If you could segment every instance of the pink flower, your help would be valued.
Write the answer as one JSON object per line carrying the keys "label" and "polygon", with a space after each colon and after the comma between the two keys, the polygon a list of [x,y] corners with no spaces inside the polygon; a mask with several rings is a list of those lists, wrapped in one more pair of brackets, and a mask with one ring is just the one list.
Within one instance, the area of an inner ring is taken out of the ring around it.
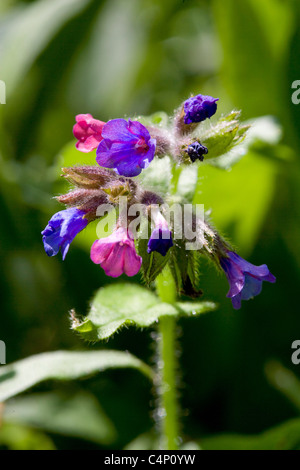
{"label": "pink flower", "polygon": [[100,264],[107,276],[118,277],[124,273],[129,277],[136,275],[140,269],[142,262],[142,258],[137,255],[131,232],[123,227],[119,227],[109,237],[94,241],[91,250],[91,259],[96,264]]}
{"label": "pink flower", "polygon": [[81,151],[86,153],[91,151],[97,148],[102,139],[102,130],[105,123],[96,119],[95,120],[91,114],[80,114],[76,116],[76,123],[73,127],[73,133],[75,137],[78,141],[76,144],[76,148]]}

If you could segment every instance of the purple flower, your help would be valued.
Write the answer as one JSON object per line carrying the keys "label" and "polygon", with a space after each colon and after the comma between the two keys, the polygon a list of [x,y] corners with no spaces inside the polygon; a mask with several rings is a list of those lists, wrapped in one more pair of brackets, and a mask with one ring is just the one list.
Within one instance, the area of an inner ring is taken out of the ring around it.
{"label": "purple flower", "polygon": [[228,253],[228,258],[221,258],[220,263],[226,275],[230,285],[230,290],[226,296],[232,299],[232,304],[235,309],[240,309],[242,300],[248,300],[253,297],[259,295],[262,289],[262,282],[267,281],[272,283],[276,283],[276,278],[270,272],[267,265],[256,266],[248,262],[234,252],[230,251]]}
{"label": "purple flower", "polygon": [[149,254],[154,251],[158,252],[164,257],[168,251],[173,245],[172,235],[167,222],[162,215],[160,211],[158,206],[151,206],[151,215],[153,222],[154,220],[155,227],[153,231],[149,240],[148,245],[147,251]]}
{"label": "purple flower", "polygon": [[119,227],[108,237],[95,241],[91,249],[91,259],[96,264],[100,264],[107,276],[118,277],[124,273],[128,276],[134,276],[139,272],[142,262],[142,258],[137,255],[133,238],[131,232],[123,227]]}
{"label": "purple flower", "polygon": [[43,242],[45,251],[48,256],[55,256],[61,248],[62,258],[64,260],[69,249],[70,244],[78,233],[86,227],[88,223],[88,220],[84,218],[85,212],[73,207],[61,211],[53,215],[48,224],[42,233],[43,237]]}
{"label": "purple flower", "polygon": [[146,168],[154,158],[156,144],[156,140],[151,137],[147,128],[137,121],[126,120],[122,119],[115,119],[107,122],[103,128],[102,133],[102,140],[97,149],[97,155],[96,160],[99,165],[106,168],[112,168],[120,175],[128,177],[136,176],[141,173],[142,169]]}
{"label": "purple flower", "polygon": [[220,99],[204,95],[199,94],[188,99],[184,102],[184,123],[186,124],[197,123],[203,121],[208,118],[212,117],[216,112],[217,108],[217,104],[216,102]]}

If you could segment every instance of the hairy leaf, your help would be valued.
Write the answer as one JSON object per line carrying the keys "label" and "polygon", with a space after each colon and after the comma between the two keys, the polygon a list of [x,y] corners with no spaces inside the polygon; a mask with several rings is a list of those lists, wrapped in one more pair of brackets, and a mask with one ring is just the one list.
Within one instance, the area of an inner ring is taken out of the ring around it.
{"label": "hairy leaf", "polygon": [[108,338],[120,328],[133,325],[140,327],[149,327],[158,321],[161,316],[191,316],[207,312],[213,310],[216,306],[211,302],[179,302],[172,304],[160,301],[158,297],[147,289],[133,284],[115,284],[99,289],[91,305],[90,311],[86,318],[81,322],[75,318],[73,322],[72,328],[79,333],[84,339],[92,341],[102,340]]}

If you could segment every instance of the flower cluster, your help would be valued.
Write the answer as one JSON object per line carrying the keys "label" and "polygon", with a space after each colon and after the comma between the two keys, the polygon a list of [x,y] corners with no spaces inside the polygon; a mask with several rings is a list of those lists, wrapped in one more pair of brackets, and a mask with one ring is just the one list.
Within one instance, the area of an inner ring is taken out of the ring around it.
{"label": "flower cluster", "polygon": [[[162,261],[178,264],[175,275],[184,276],[180,271],[180,260],[186,265],[188,256],[179,252],[180,244],[174,243],[175,226],[173,222],[166,219],[160,206],[165,202],[161,195],[144,188],[142,182],[135,178],[150,165],[154,158],[161,158],[167,154],[172,159],[174,166],[190,164],[201,164],[209,150],[194,133],[195,128],[206,119],[216,114],[218,98],[198,94],[186,100],[175,115],[172,128],[163,129],[159,127],[146,126],[137,120],[114,119],[107,122],[97,120],[90,114],[77,114],[73,132],[77,140],[76,148],[84,153],[96,150],[95,166],[76,166],[62,169],[63,175],[74,187],[70,192],[57,197],[58,201],[67,207],[53,215],[42,234],[45,251],[48,256],[55,256],[60,250],[64,259],[74,238],[91,222],[102,217],[111,208],[120,209],[121,198],[126,197],[127,207],[125,213],[120,210],[113,233],[105,238],[97,239],[91,247],[91,258],[94,263],[100,265],[107,276],[118,277],[124,273],[128,276],[135,276],[149,257],[162,257]],[[275,279],[266,265],[255,266],[239,257],[211,226],[206,220],[198,220],[193,213],[192,228],[196,229],[196,238],[202,242],[197,250],[211,257],[224,272],[230,284],[230,289],[227,295],[231,299],[234,309],[240,308],[242,300],[247,300],[261,293],[263,281],[274,283]],[[147,239],[146,250],[137,252],[135,238],[139,238],[139,228],[134,234],[130,227],[131,217],[130,210],[134,204],[141,204],[141,217],[152,223],[152,233]],[[192,292],[190,279],[188,275],[183,283],[186,288],[185,294]],[[183,268],[187,272],[195,267]],[[100,207],[106,207],[105,211],[99,211]],[[161,260],[157,265],[164,266]]]}

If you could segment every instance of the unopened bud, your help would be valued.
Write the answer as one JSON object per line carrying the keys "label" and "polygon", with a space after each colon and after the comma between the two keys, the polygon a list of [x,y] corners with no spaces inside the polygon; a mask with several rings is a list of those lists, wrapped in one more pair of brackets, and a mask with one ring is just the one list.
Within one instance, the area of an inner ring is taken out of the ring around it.
{"label": "unopened bud", "polygon": [[208,152],[208,151],[207,147],[206,147],[197,141],[189,145],[185,151],[188,155],[189,156],[191,161],[194,162],[198,159],[198,160],[203,161],[204,159],[204,154],[205,156]]}
{"label": "unopened bud", "polygon": [[153,192],[149,191],[142,191],[139,198],[139,202],[143,205],[147,206],[154,205],[162,205],[164,202],[164,200],[157,194]]}
{"label": "unopened bud", "polygon": [[62,175],[75,185],[84,188],[96,189],[104,186],[117,177],[116,173],[112,171],[101,168],[95,165],[96,166],[81,166],[75,167],[61,168],[64,174]]}
{"label": "unopened bud", "polygon": [[106,204],[108,203],[107,195],[103,191],[94,189],[79,189],[70,192],[70,193],[56,197],[58,201],[69,206],[75,206],[80,210],[86,212],[85,218],[88,218],[89,221],[96,219],[96,212],[99,205]]}

